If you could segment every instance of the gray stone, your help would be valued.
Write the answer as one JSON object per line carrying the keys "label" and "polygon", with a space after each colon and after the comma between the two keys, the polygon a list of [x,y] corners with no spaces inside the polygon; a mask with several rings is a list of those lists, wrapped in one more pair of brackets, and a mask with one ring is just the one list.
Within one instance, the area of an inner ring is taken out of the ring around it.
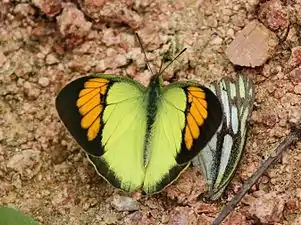
{"label": "gray stone", "polygon": [[276,35],[264,26],[264,25],[257,21],[253,21],[243,28],[243,30],[238,33],[233,41],[226,50],[226,54],[229,59],[233,64],[243,66],[254,67],[263,65],[273,54],[275,50],[275,48],[278,44],[278,40]]}
{"label": "gray stone", "polygon": [[125,196],[115,195],[114,197],[113,195],[112,205],[116,210],[121,211],[134,211],[139,210],[139,202],[129,197]]}

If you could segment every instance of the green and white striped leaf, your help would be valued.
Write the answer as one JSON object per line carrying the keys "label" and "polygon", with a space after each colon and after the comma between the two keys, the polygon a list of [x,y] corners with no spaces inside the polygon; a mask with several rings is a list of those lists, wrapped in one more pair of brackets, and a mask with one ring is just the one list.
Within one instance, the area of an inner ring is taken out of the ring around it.
{"label": "green and white striped leaf", "polygon": [[233,82],[228,78],[224,78],[218,82],[213,83],[210,88],[217,96],[222,104],[223,114],[223,122],[216,133],[207,145],[193,160],[193,165],[201,168],[205,177],[206,177],[209,188],[208,196],[210,200],[216,200],[221,196],[234,174],[236,170],[242,155],[246,138],[247,130],[253,106],[254,96],[254,91],[252,81],[248,78],[246,76],[240,75],[237,81]]}

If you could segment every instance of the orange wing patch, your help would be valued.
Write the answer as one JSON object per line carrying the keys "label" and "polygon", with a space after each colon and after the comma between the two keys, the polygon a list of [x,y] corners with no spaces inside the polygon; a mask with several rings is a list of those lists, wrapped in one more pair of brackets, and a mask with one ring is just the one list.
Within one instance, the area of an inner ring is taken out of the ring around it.
{"label": "orange wing patch", "polygon": [[192,86],[187,88],[188,108],[187,114],[186,117],[186,123],[184,137],[185,144],[188,150],[190,150],[193,144],[193,140],[198,138],[200,135],[200,128],[203,124],[208,115],[207,106],[207,102],[205,98],[206,96],[204,91],[199,87]]}
{"label": "orange wing patch", "polygon": [[99,133],[100,129],[101,122],[100,117],[103,110],[103,106],[101,101],[102,97],[106,93],[109,81],[103,78],[93,78],[87,81],[86,81],[84,85],[84,89],[80,91],[78,99],[76,103],[80,114],[83,116],[81,120],[81,126],[83,129],[87,129],[87,137],[89,141],[91,141],[96,138],[97,134]]}

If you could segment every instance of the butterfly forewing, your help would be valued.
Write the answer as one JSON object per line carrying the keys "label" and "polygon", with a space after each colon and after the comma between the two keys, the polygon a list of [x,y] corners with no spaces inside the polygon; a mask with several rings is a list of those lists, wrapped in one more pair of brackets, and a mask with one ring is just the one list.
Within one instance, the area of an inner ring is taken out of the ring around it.
{"label": "butterfly forewing", "polygon": [[214,82],[210,89],[219,97],[223,110],[223,122],[214,137],[210,140],[208,144],[193,161],[193,165],[201,167],[209,185],[209,199],[214,200],[220,197],[230,181],[231,178],[234,174],[240,160],[243,150],[246,137],[248,122],[250,118],[253,104],[254,92],[251,80],[241,74],[235,83],[231,82],[227,77],[218,82]]}

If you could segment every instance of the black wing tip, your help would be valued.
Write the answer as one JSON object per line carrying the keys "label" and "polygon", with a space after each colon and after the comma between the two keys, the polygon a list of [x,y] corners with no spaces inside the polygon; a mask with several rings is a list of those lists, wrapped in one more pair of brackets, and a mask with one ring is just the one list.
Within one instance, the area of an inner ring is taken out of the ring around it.
{"label": "black wing tip", "polygon": [[[100,156],[103,152],[101,145],[100,146],[101,140],[101,134],[98,134],[96,138],[92,141],[88,141],[86,135],[86,131],[80,126],[81,122],[81,116],[78,111],[76,104],[78,97],[79,92],[84,88],[84,82],[94,76],[84,76],[86,77],[81,77],[72,81],[65,86],[58,94],[55,99],[55,103],[56,109],[60,118],[65,126],[69,132],[80,146],[85,150],[85,152],[95,156]],[[89,151],[86,150],[89,149]]]}

